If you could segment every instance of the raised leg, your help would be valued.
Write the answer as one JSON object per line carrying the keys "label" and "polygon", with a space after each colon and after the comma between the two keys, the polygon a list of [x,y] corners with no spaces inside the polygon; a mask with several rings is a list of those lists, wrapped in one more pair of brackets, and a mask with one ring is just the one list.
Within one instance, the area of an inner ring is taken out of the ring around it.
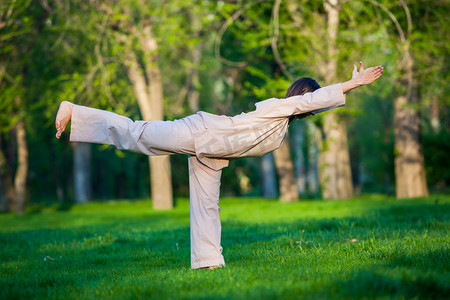
{"label": "raised leg", "polygon": [[189,156],[189,173],[190,195],[190,217],[191,249],[191,268],[196,269],[217,266],[226,266],[222,254],[222,248],[220,244],[221,238],[221,226],[219,212],[220,212],[219,203],[221,171],[213,170],[204,165],[198,160],[196,156]]}
{"label": "raised leg", "polygon": [[70,141],[115,145],[118,149],[151,155],[163,155],[179,153],[182,154],[195,154],[194,144],[192,133],[186,122],[182,120],[168,121],[134,121],[126,117],[107,111],[71,104],[70,108],[71,110],[70,118],[67,118],[67,113],[63,113],[63,104],[61,104],[60,112],[58,112],[56,123],[58,134],[58,139],[70,119],[72,123],[70,137]]}

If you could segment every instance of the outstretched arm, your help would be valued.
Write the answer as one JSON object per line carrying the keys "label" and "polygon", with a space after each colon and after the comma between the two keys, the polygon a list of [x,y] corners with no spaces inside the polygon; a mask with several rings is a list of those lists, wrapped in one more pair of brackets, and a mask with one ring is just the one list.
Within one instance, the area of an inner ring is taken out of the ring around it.
{"label": "outstretched arm", "polygon": [[[351,90],[360,86],[365,85],[372,83],[381,77],[383,72],[384,68],[381,66],[372,67],[364,70],[364,64],[360,61],[360,68],[359,73],[355,64],[354,69],[352,73],[352,79],[341,84],[342,91],[344,94]],[[325,106],[319,109],[308,111],[305,113],[296,114],[297,119],[302,119],[308,116],[312,115],[345,105],[343,103],[339,104],[339,103],[334,106]],[[292,122],[292,118],[290,122]]]}
{"label": "outstretched arm", "polygon": [[381,66],[371,67],[367,69],[364,69],[364,64],[360,61],[360,69],[358,73],[357,68],[354,64],[354,69],[352,73],[352,79],[348,81],[342,83],[342,88],[344,94],[351,90],[360,86],[365,85],[372,83],[382,76],[384,68]]}

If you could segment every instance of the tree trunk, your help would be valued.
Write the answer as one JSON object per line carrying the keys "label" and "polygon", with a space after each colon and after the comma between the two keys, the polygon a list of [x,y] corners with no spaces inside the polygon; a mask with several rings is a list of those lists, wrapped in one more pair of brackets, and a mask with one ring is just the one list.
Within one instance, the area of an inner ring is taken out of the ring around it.
{"label": "tree trunk", "polygon": [[295,180],[294,169],[292,160],[290,152],[289,141],[289,135],[287,134],[281,147],[273,152],[275,160],[275,163],[279,179],[280,200],[283,202],[289,202],[298,201],[299,197]]}
{"label": "tree trunk", "polygon": [[4,153],[0,148],[0,203],[0,211],[14,210],[14,206],[16,202],[16,196],[10,170],[8,165]]}
{"label": "tree trunk", "polygon": [[77,142],[73,143],[74,163],[74,191],[75,201],[79,203],[83,203],[87,202],[91,200],[92,191],[91,170],[91,144]]}
{"label": "tree trunk", "polygon": [[297,122],[291,125],[292,130],[293,128],[292,135],[293,150],[295,155],[294,160],[294,166],[297,188],[299,194],[305,193],[306,187],[306,178],[305,157],[303,152],[304,136],[304,131],[305,133],[304,126],[305,126],[304,122]]}
{"label": "tree trunk", "polygon": [[28,172],[28,148],[26,138],[26,133],[24,123],[21,119],[16,126],[17,148],[18,160],[18,164],[16,172],[14,181],[14,185],[16,197],[15,210],[17,214],[23,214],[25,211],[26,187],[26,184]]}
{"label": "tree trunk", "polygon": [[199,109],[199,84],[200,86],[199,78],[199,71],[202,53],[201,43],[199,46],[192,51],[193,57],[193,65],[194,65],[190,75],[191,77],[191,85],[187,95],[190,110],[194,113],[198,111]]}
{"label": "tree trunk", "polygon": [[273,153],[269,153],[263,156],[262,156],[260,161],[261,165],[262,187],[262,191],[263,197],[270,198],[275,198],[277,194],[276,177],[274,165]]}
{"label": "tree trunk", "polygon": [[313,123],[308,123],[309,128],[310,132],[309,131],[310,140],[307,147],[308,149],[308,159],[307,178],[307,182],[308,192],[314,195],[318,194],[319,190],[318,175],[318,152],[317,145],[320,143],[315,141],[320,141],[321,137],[320,133],[317,127],[312,124]]}
{"label": "tree trunk", "polygon": [[323,197],[329,199],[345,199],[353,197],[353,188],[349,154],[346,131],[346,127],[344,123],[339,121],[336,114],[330,113],[324,118],[324,136],[322,140],[319,158],[319,178],[322,190]]}
{"label": "tree trunk", "polygon": [[439,107],[438,98],[437,96],[433,96],[432,99],[430,113],[430,121],[432,129],[434,132],[435,133],[439,132],[441,126],[439,118]]}
{"label": "tree trunk", "polygon": [[[128,74],[134,90],[140,109],[143,119],[147,121],[159,120],[163,120],[163,97],[162,84],[160,72],[157,62],[157,58],[155,51],[157,48],[157,44],[151,34],[151,28],[147,25],[140,33],[139,39],[144,52],[145,75],[147,75],[148,87],[143,72],[139,65],[135,52],[130,51],[128,59]],[[151,181],[153,205],[154,209],[169,209],[173,208],[173,202],[170,161],[169,156],[150,156],[149,160],[151,176]]]}
{"label": "tree trunk", "polygon": [[[9,207],[8,206],[8,201],[5,194],[4,189],[2,182],[0,182],[0,212],[8,211]],[[1,181],[1,177],[0,179]]]}
{"label": "tree trunk", "polygon": [[[348,147],[346,132],[346,126],[344,122],[340,121],[335,112],[328,112],[324,117],[323,135],[319,147],[320,151],[319,156],[319,178],[322,190],[323,198],[338,199],[352,198],[353,194],[353,188]],[[327,15],[328,49],[328,59],[324,69],[324,77],[327,85],[335,81],[337,70],[337,52],[336,41],[339,22],[339,18],[340,4],[338,0],[325,0],[324,5]]]}
{"label": "tree trunk", "polygon": [[406,63],[404,70],[405,76],[401,83],[406,87],[406,95],[399,96],[395,101],[394,125],[395,141],[395,164],[396,186],[396,194],[397,198],[404,198],[428,196],[428,190],[425,177],[424,162],[420,137],[420,117],[418,112],[410,105],[418,102],[418,98],[413,77],[413,59],[410,55],[407,48],[405,55]]}
{"label": "tree trunk", "polygon": [[[202,54],[203,42],[199,42],[199,43],[192,51],[192,64],[190,78],[190,87],[187,95],[189,106],[191,112],[196,113],[199,109],[199,89],[200,85],[199,76],[199,70],[201,62]],[[192,29],[194,33],[193,36],[194,39],[200,39],[200,33],[202,29],[201,18],[190,12],[190,17]]]}

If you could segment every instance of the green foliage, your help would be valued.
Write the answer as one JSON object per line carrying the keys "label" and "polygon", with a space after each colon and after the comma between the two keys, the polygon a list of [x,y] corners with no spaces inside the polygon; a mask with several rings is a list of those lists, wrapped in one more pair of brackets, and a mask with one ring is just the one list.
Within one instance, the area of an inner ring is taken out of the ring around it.
{"label": "green foliage", "polygon": [[[232,115],[254,109],[254,103],[272,97],[282,98],[288,86],[296,77],[307,76],[316,78],[324,85],[320,67],[327,58],[326,21],[322,1],[281,1],[278,24],[273,17],[274,1],[234,1],[182,0],[160,1],[121,0],[87,2],[83,0],[59,1],[16,0],[0,2],[0,131],[3,149],[15,146],[10,143],[9,132],[21,118],[25,120],[30,151],[29,202],[55,197],[62,188],[65,200],[71,197],[72,150],[65,135],[63,142],[54,140],[54,118],[59,102],[66,100],[116,112],[136,119],[140,119],[133,90],[127,76],[124,60],[131,46],[120,39],[119,34],[130,35],[130,28],[118,26],[122,21],[129,26],[150,24],[158,44],[158,61],[162,76],[167,119],[180,118],[192,113],[186,98],[181,92],[185,87],[199,91],[200,109],[214,113]],[[395,88],[401,75],[402,49],[397,30],[385,11],[369,1],[343,1],[340,14],[338,44],[338,82],[349,78],[352,65],[362,59],[367,65],[382,64],[385,68],[384,76],[376,85],[348,95],[344,118],[348,125],[352,168],[362,183],[362,192],[391,192],[393,183],[393,147],[392,102],[398,92]],[[449,46],[448,9],[445,1],[414,0],[407,3],[412,17],[411,31],[407,37],[414,60],[416,81],[420,96],[420,108],[427,121],[431,103],[438,102],[442,132],[426,131],[423,138],[429,184],[448,184],[445,166],[445,142],[449,128]],[[94,166],[95,186],[107,185],[95,191],[96,198],[143,197],[147,196],[148,168],[145,158],[121,153],[119,158],[112,149],[94,149],[95,165],[103,167],[103,171]],[[223,189],[225,193],[239,195],[235,168],[244,168],[257,192],[259,186],[258,161],[244,159],[231,164],[224,172]],[[186,157],[172,158],[175,163],[173,167],[175,195],[187,195]],[[392,12],[406,34],[408,26],[407,16],[399,2],[383,0],[379,2]],[[283,71],[275,59],[271,45],[277,24],[279,29],[277,49],[288,73]],[[216,52],[217,35],[228,23],[220,44],[220,58]],[[199,82],[189,82],[193,70],[199,70]],[[193,53],[200,48],[201,61],[194,64]],[[321,127],[320,117],[306,119]],[[15,166],[15,155],[10,155],[8,163]],[[228,62],[243,62],[242,66],[236,67]],[[116,178],[127,178],[118,183]],[[101,192],[102,188],[113,192]],[[103,157],[105,163],[97,161]],[[130,44],[135,46],[136,38]]]}
{"label": "green foliage", "polygon": [[223,227],[222,241],[227,267],[215,270],[189,270],[189,202],[184,198],[173,211],[153,211],[147,201],[96,203],[68,206],[30,206],[26,215],[19,217],[8,214],[0,215],[0,241],[3,246],[0,250],[0,297],[4,299],[26,298],[41,299],[105,299],[109,298],[132,299],[196,299],[200,298],[217,299],[229,298],[236,299],[355,299],[370,298],[393,299],[418,298],[446,298],[449,293],[449,196],[443,196],[426,199],[404,200],[376,197],[347,201],[310,201],[294,203],[283,203],[258,199],[225,199],[221,202]]}

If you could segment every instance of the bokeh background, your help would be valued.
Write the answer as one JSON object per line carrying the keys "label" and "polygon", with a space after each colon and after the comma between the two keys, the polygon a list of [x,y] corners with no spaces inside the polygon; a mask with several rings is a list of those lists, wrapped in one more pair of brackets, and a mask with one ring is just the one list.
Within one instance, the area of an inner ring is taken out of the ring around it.
{"label": "bokeh background", "polygon": [[449,43],[448,1],[401,0],[329,1],[276,0],[228,1],[176,0],[162,1],[119,0],[109,1],[87,0],[7,0],[0,4],[0,209],[23,213],[28,205],[37,204],[153,198],[155,208],[170,208],[178,197],[188,197],[187,157],[179,155],[149,159],[143,155],[119,151],[110,146],[70,143],[67,132],[60,141],[55,138],[54,120],[59,103],[64,100],[112,111],[138,120],[178,119],[201,110],[217,114],[233,115],[253,110],[255,103],[273,97],[282,98],[290,83],[302,76],[314,77],[322,86],[348,80],[354,65],[362,60],[366,66],[384,65],[384,76],[372,85],[348,93],[346,108],[293,122],[282,148],[264,157],[234,160],[223,172],[221,193],[225,196],[256,196],[292,201],[304,199],[344,199],[366,194],[395,195],[399,198],[426,196],[431,193],[448,193],[450,180],[450,154]]}

